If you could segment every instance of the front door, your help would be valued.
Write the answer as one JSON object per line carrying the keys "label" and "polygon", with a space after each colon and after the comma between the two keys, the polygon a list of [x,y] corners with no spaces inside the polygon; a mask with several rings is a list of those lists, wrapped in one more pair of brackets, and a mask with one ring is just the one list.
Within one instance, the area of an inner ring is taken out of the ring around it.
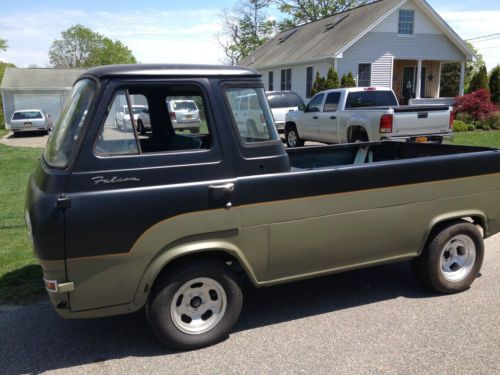
{"label": "front door", "polygon": [[339,143],[338,134],[338,105],[340,100],[341,94],[340,92],[332,92],[327,95],[323,108],[323,111],[319,114],[318,127],[318,132],[319,138],[323,141],[330,143]]}
{"label": "front door", "polygon": [[416,71],[416,66],[405,66],[403,70],[402,89],[401,96],[404,100],[404,104],[408,104],[408,100],[415,97],[415,93]]}
{"label": "front door", "polygon": [[324,96],[324,94],[320,93],[313,97],[306,107],[302,117],[302,123],[299,129],[299,137],[309,140],[316,140],[318,137],[318,124],[319,114],[320,114]]}

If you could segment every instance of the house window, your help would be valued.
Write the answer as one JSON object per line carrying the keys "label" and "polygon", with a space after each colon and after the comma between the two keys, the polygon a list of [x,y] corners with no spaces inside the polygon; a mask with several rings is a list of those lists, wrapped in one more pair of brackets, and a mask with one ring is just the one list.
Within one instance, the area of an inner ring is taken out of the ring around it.
{"label": "house window", "polygon": [[371,64],[359,64],[358,67],[358,87],[367,87],[371,85]]}
{"label": "house window", "polygon": [[291,90],[291,78],[292,72],[291,68],[287,69],[282,69],[281,72],[281,89],[282,91],[287,90]]}
{"label": "house window", "polygon": [[273,71],[269,71],[268,76],[268,91],[273,91],[273,84],[274,76]]}
{"label": "house window", "polygon": [[311,97],[311,93],[313,82],[313,67],[307,67],[306,74],[306,96],[307,98]]}
{"label": "house window", "polygon": [[399,35],[413,35],[414,33],[414,22],[415,12],[412,10],[399,10],[398,34]]}

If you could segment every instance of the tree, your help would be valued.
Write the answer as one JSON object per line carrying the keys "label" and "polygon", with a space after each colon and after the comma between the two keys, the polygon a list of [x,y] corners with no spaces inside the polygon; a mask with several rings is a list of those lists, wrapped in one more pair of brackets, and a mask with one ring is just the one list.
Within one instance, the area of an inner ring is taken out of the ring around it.
{"label": "tree", "polygon": [[470,83],[469,87],[469,91],[472,92],[482,89],[490,90],[489,89],[488,75],[486,67],[484,65],[480,67],[478,72],[474,74]]}
{"label": "tree", "polygon": [[356,87],[356,83],[353,76],[352,72],[349,72],[347,75],[345,74],[344,73],[341,79],[341,87],[344,88]]}
{"label": "tree", "polygon": [[375,0],[270,0],[270,2],[276,5],[281,12],[291,16],[280,23],[280,29],[282,30],[306,23],[319,20],[337,13],[345,11],[358,6],[373,2]]}
{"label": "tree", "polygon": [[49,59],[51,64],[58,68],[92,67],[90,66],[125,63],[135,63],[136,60],[131,51],[119,41],[113,41],[94,31],[79,24],[77,24],[62,32],[61,34],[62,38],[53,42],[49,51]]}
{"label": "tree", "polygon": [[0,38],[0,51],[6,51],[6,50],[8,47],[7,41],[6,39]]}
{"label": "tree", "polygon": [[325,89],[331,89],[338,88],[340,87],[338,73],[331,67],[330,67],[327,74],[327,78],[325,84]]}
{"label": "tree", "polygon": [[319,72],[316,72],[315,80],[314,80],[310,95],[313,96],[317,93],[325,90],[326,88],[326,81],[324,77],[320,76]]}
{"label": "tree", "polygon": [[440,97],[453,97],[457,96],[459,92],[460,80],[460,63],[448,63],[442,65],[441,69],[440,88]]}
{"label": "tree", "polygon": [[[3,102],[1,92],[0,90],[0,129],[3,129],[5,125],[3,109]],[[4,73],[6,68],[11,67],[15,67],[15,65],[10,63],[8,63],[0,62],[0,82],[2,81]]]}
{"label": "tree", "polygon": [[496,111],[496,107],[491,101],[491,97],[489,91],[485,89],[481,89],[468,94],[462,96],[457,98],[454,105],[454,110],[455,114],[462,113],[467,113],[472,117],[474,121],[483,120],[489,117]]}
{"label": "tree", "polygon": [[267,18],[265,11],[269,4],[269,0],[246,0],[239,3],[231,9],[224,9],[222,16],[222,31],[215,35],[226,56],[226,62],[232,65],[237,65],[243,58],[247,56],[257,48],[273,37],[276,31],[276,21]]}
{"label": "tree", "polygon": [[498,105],[500,105],[500,65],[497,65],[491,72],[489,82],[489,89],[491,93],[491,98],[492,102]]}

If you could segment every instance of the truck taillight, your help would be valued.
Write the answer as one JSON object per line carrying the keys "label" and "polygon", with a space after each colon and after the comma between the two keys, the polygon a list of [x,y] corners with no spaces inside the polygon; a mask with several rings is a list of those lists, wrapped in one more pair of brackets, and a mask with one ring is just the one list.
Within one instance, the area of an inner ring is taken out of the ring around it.
{"label": "truck taillight", "polygon": [[380,133],[391,133],[393,129],[393,115],[391,114],[384,114],[386,115],[382,115],[380,121],[380,127],[379,129]]}
{"label": "truck taillight", "polygon": [[449,129],[453,129],[454,116],[454,112],[452,111],[450,111]]}
{"label": "truck taillight", "polygon": [[175,120],[176,118],[176,113],[174,112],[170,112],[170,118],[171,120]]}

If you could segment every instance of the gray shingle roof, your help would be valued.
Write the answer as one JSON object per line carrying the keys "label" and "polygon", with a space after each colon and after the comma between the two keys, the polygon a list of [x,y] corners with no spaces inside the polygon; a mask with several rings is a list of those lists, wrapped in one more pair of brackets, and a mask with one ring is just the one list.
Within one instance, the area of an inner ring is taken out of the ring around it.
{"label": "gray shingle roof", "polygon": [[257,68],[280,66],[287,64],[292,64],[324,58],[332,57],[374,23],[401,2],[401,0],[382,0],[373,3],[327,17],[318,21],[308,23],[280,33],[241,61],[239,65]]}
{"label": "gray shingle roof", "polygon": [[58,89],[71,87],[77,78],[87,70],[83,69],[62,69],[40,68],[6,68],[0,87],[2,89]]}

